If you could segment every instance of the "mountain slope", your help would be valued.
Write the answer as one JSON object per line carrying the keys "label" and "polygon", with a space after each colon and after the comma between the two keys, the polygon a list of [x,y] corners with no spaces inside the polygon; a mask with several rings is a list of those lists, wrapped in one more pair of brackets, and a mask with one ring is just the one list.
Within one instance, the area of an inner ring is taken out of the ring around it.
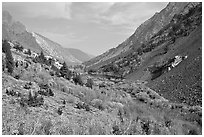
{"label": "mountain slope", "polygon": [[202,49],[202,28],[201,26],[195,30],[188,38],[179,41],[177,41],[182,43],[180,47],[178,47],[174,53],[174,55],[187,55],[188,57],[187,59],[182,62],[176,67],[167,73],[166,73],[162,75],[156,79],[151,81],[147,84],[150,87],[155,90],[163,96],[166,97],[172,101],[186,103],[190,105],[202,105]]}
{"label": "mountain slope", "polygon": [[[165,96],[169,100],[174,102],[185,103],[189,105],[202,105],[202,80],[201,76],[202,72],[202,55],[201,51],[202,47],[202,3],[188,3],[178,14],[174,14],[173,18],[169,22],[147,41],[138,46],[139,45],[131,45],[128,52],[125,52],[116,57],[97,63],[88,65],[89,68],[97,68],[98,72],[110,74],[114,76],[117,75],[125,77],[128,80],[136,81],[137,80],[148,81],[147,85],[154,89],[158,92]],[[113,53],[114,48],[112,51],[107,51]]]}
{"label": "mountain slope", "polygon": [[21,44],[24,48],[31,49],[31,50],[36,52],[40,52],[42,49],[38,44],[35,39],[32,35],[32,34],[27,31],[25,26],[21,23],[14,20],[8,11],[3,11],[2,14],[2,39],[6,39],[12,41],[16,41]]}
{"label": "mountain slope", "polygon": [[33,36],[37,39],[36,40],[43,50],[50,55],[62,61],[65,60],[69,65],[78,64],[79,64],[90,59],[90,57],[89,55],[85,53],[80,50],[71,48],[65,48],[63,47],[59,44],[55,42],[54,42],[47,38],[37,33],[32,32]]}
{"label": "mountain slope", "polygon": [[172,2],[174,3],[169,3],[163,10],[158,13],[157,13],[152,17],[139,26],[136,30],[134,34],[133,34],[126,40],[118,46],[109,50],[103,54],[94,58],[89,61],[84,63],[87,67],[96,68],[103,65],[112,60],[114,60],[126,52],[128,52],[131,50],[130,46],[135,46],[133,47],[137,48],[147,41],[155,34],[171,21],[171,20],[175,14],[179,13],[188,5],[193,4],[195,3],[188,3],[176,2]]}
{"label": "mountain slope", "polygon": [[43,51],[45,55],[49,55],[54,57],[61,61],[61,62],[65,61],[68,65],[82,64],[81,63],[90,59],[92,58],[87,54],[77,49],[72,49],[64,48],[59,44],[37,33],[31,32],[33,33],[28,32],[23,24],[19,22],[14,20],[8,11],[3,11],[2,22],[2,39],[7,39],[7,40],[20,43],[24,48],[29,49],[38,53],[39,53],[42,51]]}
{"label": "mountain slope", "polygon": [[93,55],[90,55],[78,49],[70,48],[64,48],[65,50],[69,49],[68,50],[74,57],[83,62],[86,61],[87,61],[94,57]]}

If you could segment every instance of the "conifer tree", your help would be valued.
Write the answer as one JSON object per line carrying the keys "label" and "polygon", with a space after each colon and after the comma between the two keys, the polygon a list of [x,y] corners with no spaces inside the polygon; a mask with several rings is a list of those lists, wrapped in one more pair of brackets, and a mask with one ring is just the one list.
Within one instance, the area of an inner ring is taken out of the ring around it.
{"label": "conifer tree", "polygon": [[4,40],[3,42],[2,49],[4,53],[5,51],[6,59],[6,68],[7,68],[9,73],[11,74],[13,71],[14,67],[14,63],[12,55],[10,48],[11,48],[9,43],[7,42],[9,41]]}
{"label": "conifer tree", "polygon": [[93,83],[93,81],[90,77],[87,81],[86,86],[92,89]]}
{"label": "conifer tree", "polygon": [[64,62],[62,67],[60,69],[61,76],[69,80],[70,80],[71,76],[71,72],[68,68],[65,62]]}

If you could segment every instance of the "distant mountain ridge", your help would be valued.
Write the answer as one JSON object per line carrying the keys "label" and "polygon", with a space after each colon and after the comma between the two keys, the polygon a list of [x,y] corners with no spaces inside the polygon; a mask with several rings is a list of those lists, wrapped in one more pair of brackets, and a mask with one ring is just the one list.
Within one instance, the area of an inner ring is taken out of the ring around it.
{"label": "distant mountain ridge", "polygon": [[63,47],[59,44],[45,37],[38,33],[32,32],[28,32],[23,24],[18,21],[13,20],[13,19],[9,12],[7,11],[3,11],[2,15],[2,39],[6,39],[11,41],[15,41],[21,44],[24,48],[31,49],[31,50],[36,52],[39,53],[42,51],[46,54],[44,55],[49,55],[54,57],[58,59],[62,62],[64,61],[69,65],[81,64],[82,62],[87,61],[93,57],[94,56],[91,56],[78,49],[69,48],[65,48]]}

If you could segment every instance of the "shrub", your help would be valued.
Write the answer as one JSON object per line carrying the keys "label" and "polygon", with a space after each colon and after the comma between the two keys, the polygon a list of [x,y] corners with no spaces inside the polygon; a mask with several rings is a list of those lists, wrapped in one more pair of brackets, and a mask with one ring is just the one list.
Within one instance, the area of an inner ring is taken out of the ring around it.
{"label": "shrub", "polygon": [[143,53],[141,48],[138,48],[137,50],[137,54],[141,56]]}
{"label": "shrub", "polygon": [[59,107],[57,111],[58,114],[61,115],[62,115],[63,112],[61,107]]}
{"label": "shrub", "polygon": [[16,48],[15,49],[22,52],[24,48],[22,48],[24,47],[19,44],[14,44],[16,45],[12,48]]}
{"label": "shrub", "polygon": [[49,88],[47,89],[42,89],[37,92],[41,95],[48,96],[54,96],[54,95],[53,91]]}
{"label": "shrub", "polygon": [[94,84],[92,79],[89,78],[87,81],[86,86],[92,89],[93,84]]}
{"label": "shrub", "polygon": [[91,103],[93,106],[94,107],[100,110],[104,110],[105,108],[102,101],[103,100],[95,99],[91,101]]}
{"label": "shrub", "polygon": [[38,95],[35,91],[33,96],[30,91],[29,93],[28,100],[25,101],[27,102],[28,106],[37,107],[38,107],[44,104],[44,98],[40,96],[38,96]]}
{"label": "shrub", "polygon": [[88,74],[96,73],[96,70],[92,69],[90,69],[89,71],[88,69]]}
{"label": "shrub", "polygon": [[39,84],[39,87],[42,89],[48,89],[49,88],[48,84]]}
{"label": "shrub", "polygon": [[30,55],[31,55],[31,50],[29,48],[27,52],[24,53]]}
{"label": "shrub", "polygon": [[82,86],[83,86],[83,82],[81,76],[80,75],[76,75],[73,79],[73,80],[76,86],[78,84]]}
{"label": "shrub", "polygon": [[121,133],[120,129],[118,125],[115,125],[111,128],[114,130],[111,132],[115,135],[120,135]]}
{"label": "shrub", "polygon": [[45,120],[44,122],[43,120],[42,127],[42,128],[44,132],[44,134],[49,135],[51,135],[51,131],[50,131],[53,126],[52,121],[50,120]]}
{"label": "shrub", "polygon": [[50,71],[49,73],[52,77],[53,76],[55,75],[54,71]]}

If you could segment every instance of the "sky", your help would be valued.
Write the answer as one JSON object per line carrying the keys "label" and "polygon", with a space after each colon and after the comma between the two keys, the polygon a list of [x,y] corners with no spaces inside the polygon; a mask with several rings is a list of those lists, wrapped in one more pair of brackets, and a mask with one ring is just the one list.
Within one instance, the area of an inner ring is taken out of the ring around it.
{"label": "sky", "polygon": [[58,43],[64,47],[70,48],[74,48],[79,49],[85,52],[96,56],[105,52],[111,48],[116,47],[121,43],[126,40],[129,36],[133,34],[137,27],[156,13],[160,11],[165,8],[168,3],[164,2],[153,2],[155,3],[147,2],[108,2],[104,3],[100,2],[71,2],[67,3],[63,2],[37,2],[33,3],[29,2],[28,3],[22,2],[3,2],[2,4],[3,10],[7,10],[12,15],[15,20],[19,21],[25,25],[28,31],[32,32],[36,32]]}

